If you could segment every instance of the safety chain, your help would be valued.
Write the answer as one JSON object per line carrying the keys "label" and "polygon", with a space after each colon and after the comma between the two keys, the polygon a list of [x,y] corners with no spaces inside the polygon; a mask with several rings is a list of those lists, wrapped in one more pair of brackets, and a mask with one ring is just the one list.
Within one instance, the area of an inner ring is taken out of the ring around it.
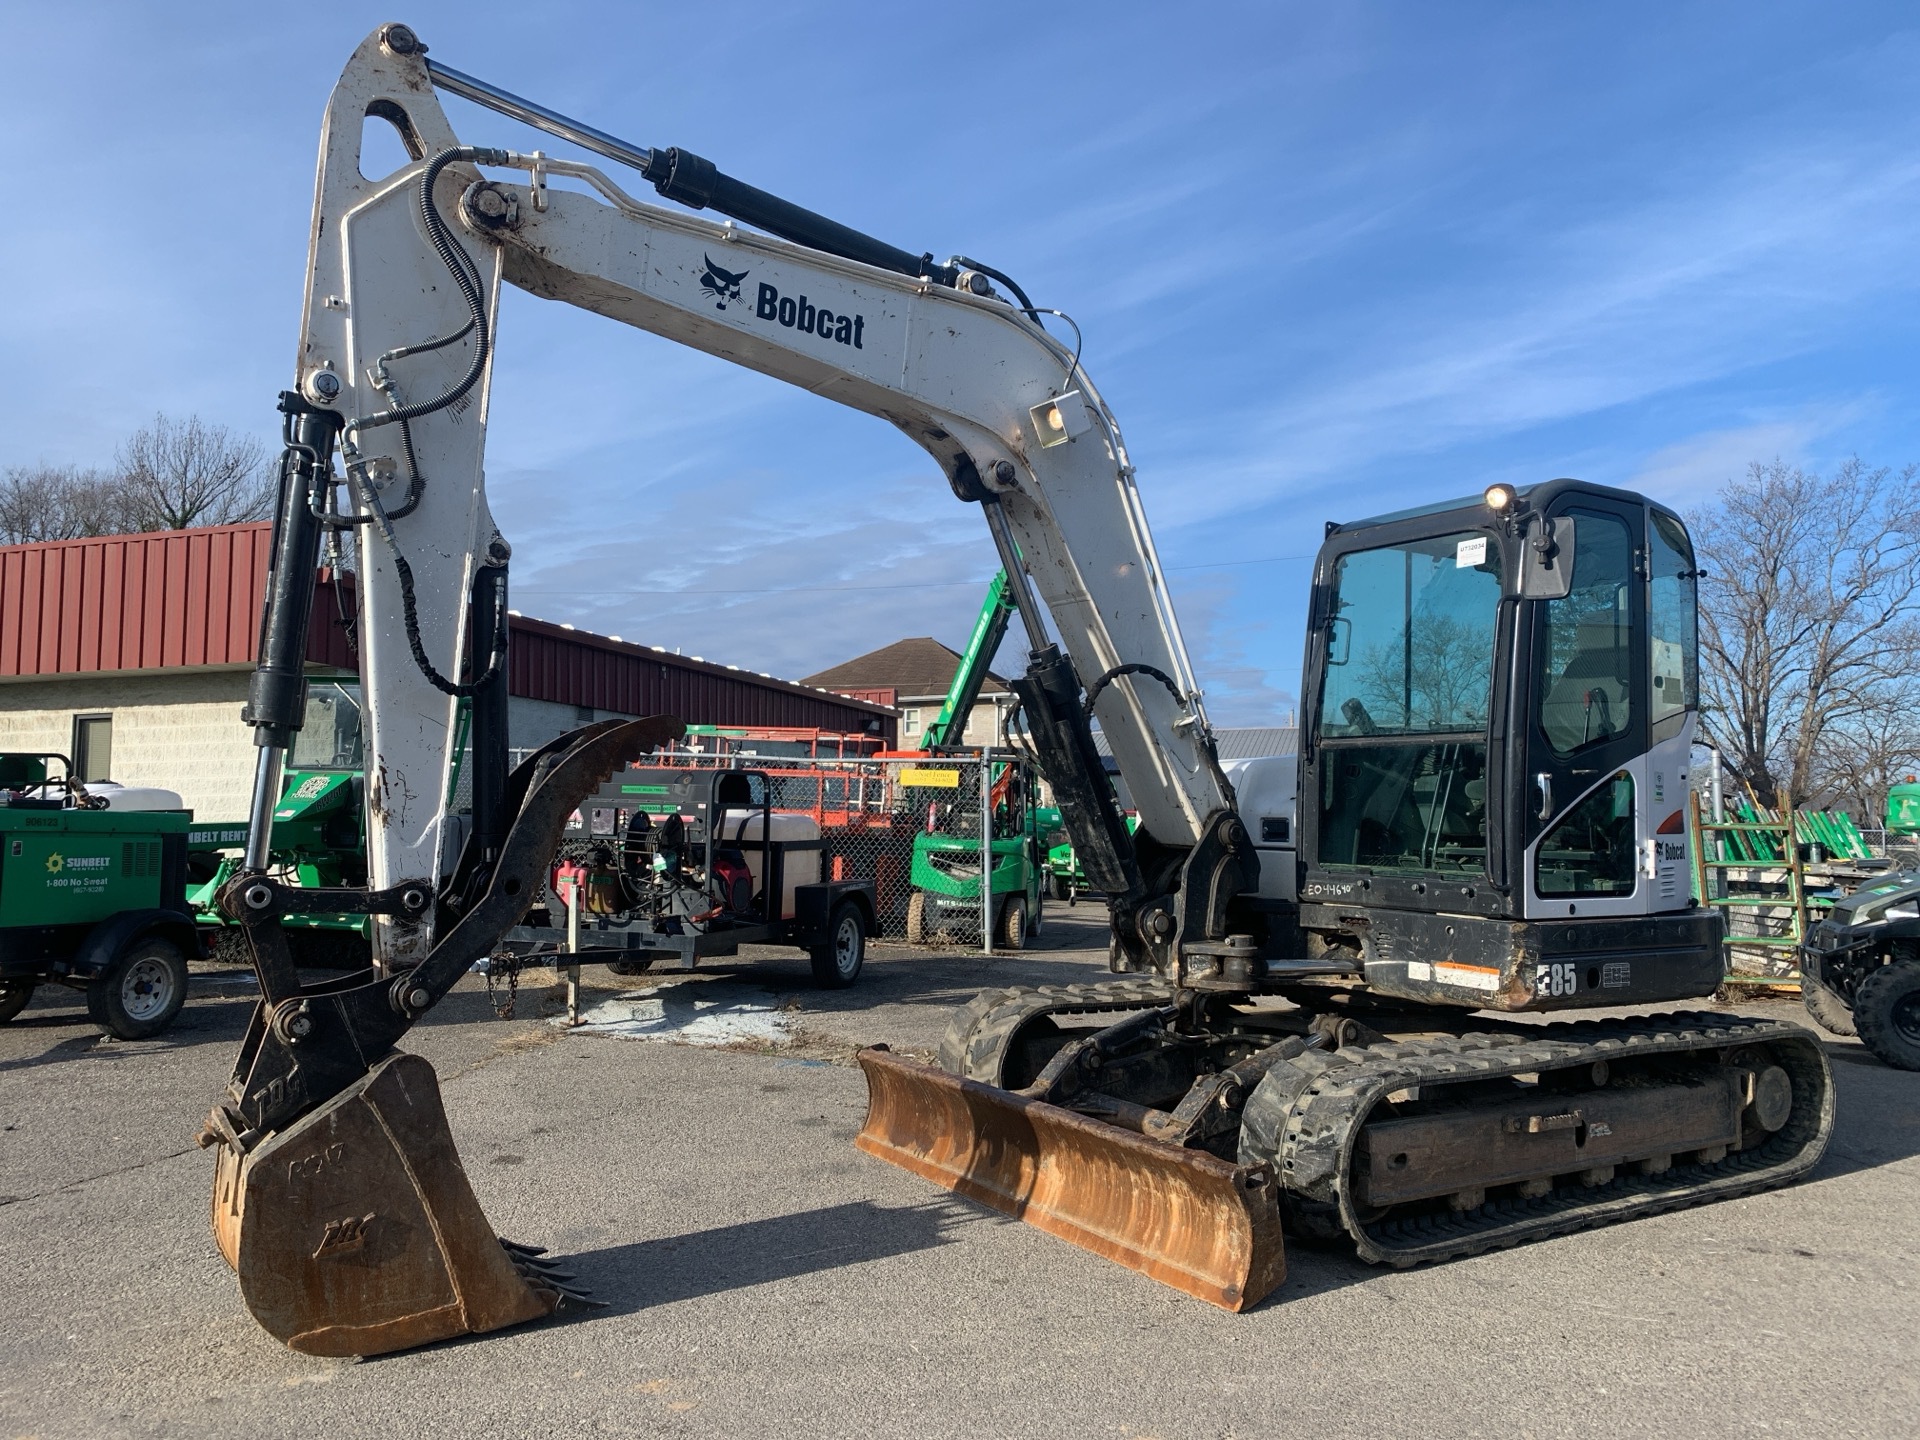
{"label": "safety chain", "polygon": [[[489,958],[485,978],[489,1002],[498,1018],[505,1020],[513,1020],[517,1001],[518,979],[520,971],[527,962],[524,957],[499,954]],[[507,980],[507,998],[503,1006],[496,995],[495,972],[504,969]]]}

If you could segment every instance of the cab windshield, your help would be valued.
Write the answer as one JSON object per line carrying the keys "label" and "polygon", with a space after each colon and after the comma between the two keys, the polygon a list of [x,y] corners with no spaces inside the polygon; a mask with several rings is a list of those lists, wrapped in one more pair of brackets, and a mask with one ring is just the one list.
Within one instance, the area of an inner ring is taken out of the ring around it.
{"label": "cab windshield", "polygon": [[314,682],[309,689],[302,728],[296,735],[287,762],[289,769],[356,770],[363,768],[363,747],[358,683]]}
{"label": "cab windshield", "polygon": [[1320,798],[1320,863],[1374,869],[1453,873],[1483,871],[1486,857],[1486,735],[1501,584],[1499,545],[1484,532],[1466,531],[1353,553],[1336,561],[1319,729],[1326,748]]}

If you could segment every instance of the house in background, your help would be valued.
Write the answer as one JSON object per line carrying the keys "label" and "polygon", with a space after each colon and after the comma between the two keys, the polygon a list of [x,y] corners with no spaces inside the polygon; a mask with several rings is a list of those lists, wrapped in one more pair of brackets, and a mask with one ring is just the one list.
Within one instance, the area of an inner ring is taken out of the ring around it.
{"label": "house in background", "polygon": [[[899,743],[902,748],[918,748],[928,726],[936,719],[962,659],[961,654],[928,636],[900,640],[803,679],[800,683],[860,701],[891,707],[899,712]],[[989,671],[962,734],[954,743],[970,746],[1005,745],[1004,718],[1014,699],[1006,681]]]}

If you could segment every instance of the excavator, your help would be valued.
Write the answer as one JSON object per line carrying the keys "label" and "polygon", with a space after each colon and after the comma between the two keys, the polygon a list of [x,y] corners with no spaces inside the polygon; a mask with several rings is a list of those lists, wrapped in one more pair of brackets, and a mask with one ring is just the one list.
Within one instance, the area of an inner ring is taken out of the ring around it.
{"label": "excavator", "polygon": [[[589,1299],[554,1258],[496,1236],[465,1178],[431,1065],[396,1045],[527,909],[572,810],[605,775],[681,733],[671,716],[596,723],[507,768],[507,542],[490,517],[482,468],[499,296],[505,284],[624,322],[886,419],[933,457],[959,502],[980,507],[1030,644],[1017,725],[1053,788],[1089,882],[1110,898],[1112,982],[985,992],[957,1015],[936,1066],[863,1050],[870,1102],[862,1149],[1230,1310],[1258,1303],[1284,1276],[1283,1231],[1349,1241],[1366,1260],[1408,1265],[1782,1184],[1817,1162],[1833,1123],[1823,1051],[1799,1026],[1709,1012],[1557,1021],[1513,1016],[1664,1003],[1710,994],[1720,978],[1718,922],[1688,899],[1683,811],[1695,711],[1694,558],[1679,518],[1633,494],[1562,480],[1328,530],[1313,582],[1298,768],[1222,767],[1118,423],[1069,346],[1009,276],[974,259],[909,253],[737,180],[689,150],[638,147],[431,59],[415,31],[390,23],[357,47],[324,117],[295,384],[280,397],[285,444],[258,659],[245,715],[259,753],[246,851],[218,901],[246,937],[261,990],[232,1078],[200,1135],[214,1152],[213,1231],[250,1311],[271,1334],[306,1354],[373,1355],[531,1320]],[[313,573],[350,533],[357,542],[366,755],[366,886],[301,889],[277,881],[267,862],[280,773],[301,721]],[[642,202],[595,165],[461,141],[439,104],[452,93],[637,172],[669,205]],[[318,912],[367,916],[374,964],[310,983],[287,951],[283,918]],[[362,130],[392,125],[411,162],[381,179],[361,173]],[[1129,835],[1093,741],[1098,724],[1141,821]],[[464,716],[471,739],[471,809],[454,810],[449,784]]]}

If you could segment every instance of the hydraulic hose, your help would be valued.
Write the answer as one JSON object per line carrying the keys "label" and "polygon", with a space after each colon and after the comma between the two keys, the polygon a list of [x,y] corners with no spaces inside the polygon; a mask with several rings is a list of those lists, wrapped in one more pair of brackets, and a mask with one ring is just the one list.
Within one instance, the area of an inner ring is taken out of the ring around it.
{"label": "hydraulic hose", "polygon": [[482,376],[488,357],[491,340],[483,296],[432,197],[437,180],[448,165],[458,162],[506,164],[508,151],[487,147],[453,147],[434,155],[422,172],[418,196],[419,216],[432,244],[445,265],[468,308],[475,338],[471,362],[465,375],[441,396],[387,410],[357,422],[351,428],[357,431],[397,422],[409,422],[445,408],[462,398]]}

